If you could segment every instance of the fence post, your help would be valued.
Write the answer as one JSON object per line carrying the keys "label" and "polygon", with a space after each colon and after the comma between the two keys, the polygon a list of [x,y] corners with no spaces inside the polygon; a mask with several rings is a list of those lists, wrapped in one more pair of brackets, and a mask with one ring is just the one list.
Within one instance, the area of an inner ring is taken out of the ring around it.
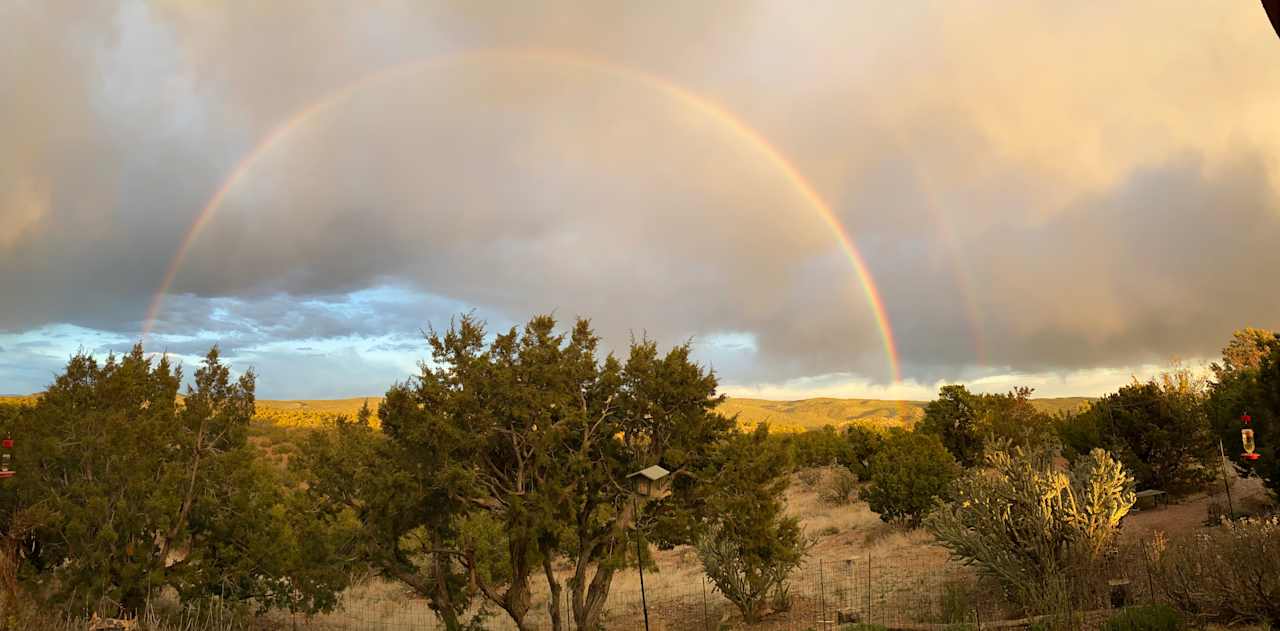
{"label": "fence post", "polygon": [[825,587],[823,567],[823,560],[819,558],[819,576],[820,598],[820,606],[821,624],[824,631],[827,629],[827,618],[825,606]]}
{"label": "fence post", "polygon": [[1150,561],[1146,542],[1142,542],[1142,554],[1144,562],[1144,567],[1148,578],[1149,588],[1149,604],[1156,603],[1156,595],[1154,591],[1154,583],[1150,565]]}
{"label": "fence post", "polygon": [[872,624],[872,598],[871,594],[872,582],[872,559],[870,550],[867,551],[867,586],[866,590],[867,612],[866,624]]}
{"label": "fence post", "polygon": [[702,580],[702,593],[703,615],[703,625],[704,631],[709,629],[708,612],[706,586],[706,577],[704,573]]}

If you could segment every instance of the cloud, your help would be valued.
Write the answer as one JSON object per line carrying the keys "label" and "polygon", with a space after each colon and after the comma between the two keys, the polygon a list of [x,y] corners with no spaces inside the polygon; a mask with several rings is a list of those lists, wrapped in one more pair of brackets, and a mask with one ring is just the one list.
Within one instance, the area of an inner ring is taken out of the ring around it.
{"label": "cloud", "polygon": [[[162,304],[153,345],[198,355],[210,343],[289,376],[281,392],[338,386],[317,374],[344,364],[382,376],[414,355],[417,330],[473,308],[503,327],[538,312],[590,316],[612,348],[645,331],[667,344],[692,338],[729,384],[785,384],[813,378],[879,387],[891,373],[867,298],[824,219],[768,153],[777,150],[826,198],[869,264],[893,325],[905,375],[919,384],[994,374],[1070,374],[1215,354],[1232,329],[1246,323],[1280,328],[1278,299],[1258,277],[1277,265],[1280,85],[1271,79],[1280,55],[1257,5],[1068,6],[1048,2],[998,8],[979,2],[923,3],[891,9],[851,3],[694,3],[654,10],[629,3],[389,3],[367,5],[169,3],[86,6],[26,2],[0,10],[0,38],[24,54],[0,55],[0,262],[0,332],[27,337],[70,324],[130,344],[193,220],[243,158],[281,122],[378,70],[419,59],[441,61],[366,84],[302,120],[256,160],[191,248]],[[721,118],[655,85],[663,81],[719,104],[768,140],[765,149]],[[592,63],[468,55],[469,50],[548,50]],[[7,342],[3,381],[20,370]]]}

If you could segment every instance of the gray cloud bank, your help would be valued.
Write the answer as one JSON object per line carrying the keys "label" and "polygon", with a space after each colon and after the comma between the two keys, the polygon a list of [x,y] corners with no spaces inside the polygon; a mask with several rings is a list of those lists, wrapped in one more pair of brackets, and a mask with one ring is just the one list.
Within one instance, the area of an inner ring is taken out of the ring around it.
{"label": "gray cloud bank", "polygon": [[[632,3],[387,3],[288,2],[250,4],[21,2],[0,9],[0,126],[0,331],[16,334],[63,322],[133,338],[186,229],[243,155],[293,114],[376,70],[425,58],[455,58],[369,83],[290,129],[238,182],[183,264],[156,328],[177,349],[214,340],[258,352],[276,342],[364,336],[402,347],[421,327],[472,306],[503,324],[540,311],[588,315],[615,346],[641,331],[669,342],[734,335],[752,340],[746,347],[709,352],[726,378],[745,384],[844,372],[887,380],[885,355],[867,301],[825,222],[765,151],[720,119],[654,87],[653,76],[715,101],[760,132],[808,178],[849,230],[880,286],[909,378],[932,381],[988,366],[1023,371],[1123,365],[1214,353],[1232,329],[1246,324],[1280,327],[1280,299],[1269,271],[1279,267],[1280,48],[1256,4],[1183,2],[1151,8],[945,2],[890,9],[844,3],[703,2],[641,7]],[[368,312],[347,305],[350,292],[392,285],[418,297]],[[546,50],[608,62],[610,67],[459,53],[492,50]],[[306,352],[280,350],[274,363]]]}

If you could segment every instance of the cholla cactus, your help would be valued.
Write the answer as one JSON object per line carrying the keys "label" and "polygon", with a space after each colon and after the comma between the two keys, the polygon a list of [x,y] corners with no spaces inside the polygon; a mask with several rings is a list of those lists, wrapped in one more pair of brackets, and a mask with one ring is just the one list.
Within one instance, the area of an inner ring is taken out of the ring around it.
{"label": "cholla cactus", "polygon": [[1075,579],[1086,575],[1114,541],[1120,520],[1134,504],[1133,479],[1115,459],[1105,451],[1095,449],[1069,472],[1057,467],[1050,451],[992,450],[985,455],[985,465],[955,484],[952,503],[939,506],[926,520],[926,527],[960,560],[999,580],[1012,598],[1028,610],[1040,610],[1060,604],[1063,598],[1078,598],[1081,586]]}

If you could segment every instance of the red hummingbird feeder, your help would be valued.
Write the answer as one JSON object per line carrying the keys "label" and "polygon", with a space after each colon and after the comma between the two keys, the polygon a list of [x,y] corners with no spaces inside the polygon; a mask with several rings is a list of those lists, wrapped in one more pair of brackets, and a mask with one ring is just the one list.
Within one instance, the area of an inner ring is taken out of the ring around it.
{"label": "red hummingbird feeder", "polygon": [[13,439],[9,438],[5,438],[0,443],[0,448],[3,448],[0,452],[0,478],[9,478],[14,476],[16,472],[12,468],[12,451],[14,443]]}
{"label": "red hummingbird feeder", "polygon": [[1245,427],[1241,428],[1242,444],[1244,451],[1241,455],[1243,458],[1252,461],[1256,461],[1261,455],[1255,452],[1256,446],[1254,436],[1254,430],[1249,426],[1252,420],[1250,415],[1244,414],[1241,418]]}

